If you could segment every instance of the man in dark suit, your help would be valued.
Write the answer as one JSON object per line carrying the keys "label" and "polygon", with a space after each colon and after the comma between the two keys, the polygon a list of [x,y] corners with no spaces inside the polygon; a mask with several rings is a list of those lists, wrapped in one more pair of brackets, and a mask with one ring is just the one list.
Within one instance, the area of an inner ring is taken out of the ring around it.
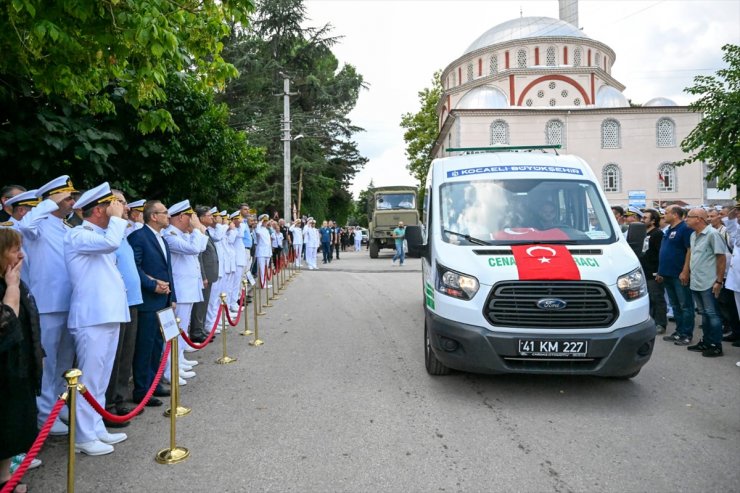
{"label": "man in dark suit", "polygon": [[[203,342],[206,338],[212,327],[205,327],[205,321],[213,284],[219,279],[219,261],[215,244],[206,228],[206,234],[208,237],[208,243],[205,251],[199,253],[199,259],[203,283],[203,301],[194,304],[193,309],[190,327],[190,338],[195,342]],[[214,226],[215,222],[213,215],[215,208],[211,209],[204,206],[196,206],[195,211],[201,223],[207,228]]]}
{"label": "man in dark suit", "polygon": [[[170,251],[160,232],[169,225],[168,209],[159,201],[153,200],[145,204],[143,213],[145,226],[129,235],[128,240],[134,252],[135,261],[141,282],[143,303],[137,307],[139,316],[133,367],[134,388],[133,393],[133,402],[140,403],[152,384],[161,360],[163,343],[157,311],[175,305],[176,299],[172,272]],[[169,395],[169,391],[158,386],[153,395],[162,397]],[[161,406],[162,401],[154,397],[146,404],[150,406]]]}

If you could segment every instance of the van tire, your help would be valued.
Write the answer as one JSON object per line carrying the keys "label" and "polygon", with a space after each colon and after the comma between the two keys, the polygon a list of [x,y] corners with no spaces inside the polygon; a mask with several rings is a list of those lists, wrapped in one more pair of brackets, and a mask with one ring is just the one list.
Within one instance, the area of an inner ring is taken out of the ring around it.
{"label": "van tire", "polygon": [[378,258],[379,248],[379,246],[377,240],[371,240],[370,244],[369,249],[370,258],[374,259]]}
{"label": "van tire", "polygon": [[426,322],[425,321],[424,328],[425,361],[426,369],[429,375],[440,376],[451,374],[451,369],[440,362],[437,358],[431,346],[431,342]]}

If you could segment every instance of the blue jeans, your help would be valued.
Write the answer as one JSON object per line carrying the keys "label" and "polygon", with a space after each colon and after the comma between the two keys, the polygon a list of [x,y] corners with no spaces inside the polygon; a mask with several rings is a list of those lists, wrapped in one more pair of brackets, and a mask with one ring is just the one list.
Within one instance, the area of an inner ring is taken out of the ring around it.
{"label": "blue jeans", "polygon": [[671,304],[677,328],[676,330],[680,336],[690,338],[693,336],[695,313],[694,315],[694,304],[690,288],[687,286],[682,285],[678,277],[663,277],[663,282]]}
{"label": "blue jeans", "polygon": [[697,291],[691,290],[693,299],[702,317],[703,341],[707,344],[721,345],[722,339],[722,323],[717,306],[717,302],[710,288],[703,291]]}
{"label": "blue jeans", "polygon": [[403,243],[399,244],[397,242],[396,247],[396,252],[392,260],[395,262],[395,260],[400,259],[400,265],[403,265],[405,258],[405,256],[403,248]]}

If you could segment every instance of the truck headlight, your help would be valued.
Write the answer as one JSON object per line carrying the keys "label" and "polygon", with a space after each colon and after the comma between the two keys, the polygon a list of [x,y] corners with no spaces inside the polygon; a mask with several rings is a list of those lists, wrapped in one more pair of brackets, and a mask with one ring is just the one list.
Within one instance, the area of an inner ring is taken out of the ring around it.
{"label": "truck headlight", "polygon": [[638,268],[618,278],[617,283],[618,288],[625,300],[630,301],[638,299],[646,295],[647,293],[647,286],[644,274],[641,268]]}
{"label": "truck headlight", "polygon": [[475,277],[457,272],[438,265],[437,290],[442,293],[459,299],[468,300],[473,298],[479,289],[479,282]]}

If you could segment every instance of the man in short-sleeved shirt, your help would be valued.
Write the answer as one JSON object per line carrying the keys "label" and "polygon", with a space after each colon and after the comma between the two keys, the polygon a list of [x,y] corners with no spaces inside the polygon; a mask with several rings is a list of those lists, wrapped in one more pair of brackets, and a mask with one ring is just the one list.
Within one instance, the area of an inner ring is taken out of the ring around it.
{"label": "man in short-sleeved shirt", "polygon": [[405,227],[403,222],[399,222],[398,227],[393,230],[393,237],[395,241],[396,253],[392,259],[392,263],[395,264],[395,262],[398,258],[400,260],[399,265],[403,266],[405,258],[403,247],[403,243],[405,238]]}

